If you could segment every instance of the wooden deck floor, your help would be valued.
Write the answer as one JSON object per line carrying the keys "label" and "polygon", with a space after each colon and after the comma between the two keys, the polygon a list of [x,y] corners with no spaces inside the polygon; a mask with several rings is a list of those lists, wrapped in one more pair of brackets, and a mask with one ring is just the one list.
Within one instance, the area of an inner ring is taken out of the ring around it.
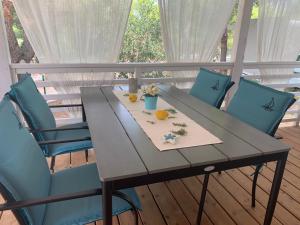
{"label": "wooden deck floor", "polygon": [[[251,175],[254,170],[250,167],[241,168],[224,172],[220,175],[214,173],[209,182],[207,200],[205,206],[205,213],[202,222],[203,225],[232,225],[236,224],[245,225],[262,224],[268,199],[268,194],[270,190],[275,164],[270,162],[263,170],[261,175],[258,180],[257,199],[257,205],[255,209],[251,208],[250,204],[251,196]],[[143,210],[140,214],[140,225],[187,225],[195,223],[197,209],[202,183],[203,177],[199,176],[178,180],[139,187],[136,190],[141,200],[143,206]],[[278,134],[284,137],[283,141],[292,146],[282,184],[274,219],[272,224],[296,225],[300,224],[300,128],[288,127],[290,128],[280,128]],[[62,156],[57,160],[56,167],[59,170],[67,167],[81,165],[84,161],[84,153],[76,153],[71,155],[71,166],[69,156]],[[114,218],[114,225],[126,225],[133,224],[132,213],[128,212]],[[17,224],[13,216],[10,212],[0,213],[0,225],[13,225]],[[94,161],[94,154],[90,154],[90,162]],[[101,221],[97,224],[102,224]]]}

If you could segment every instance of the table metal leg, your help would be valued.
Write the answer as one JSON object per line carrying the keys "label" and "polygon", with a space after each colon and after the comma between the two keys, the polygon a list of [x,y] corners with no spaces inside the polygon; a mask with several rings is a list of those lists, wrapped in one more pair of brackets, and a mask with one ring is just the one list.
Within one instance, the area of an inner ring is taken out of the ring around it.
{"label": "table metal leg", "polygon": [[272,220],[275,209],[276,204],[278,195],[280,190],[280,187],[282,179],[284,172],[285,166],[287,159],[288,153],[285,154],[284,153],[282,159],[278,160],[277,163],[275,172],[272,185],[271,192],[270,194],[266,212],[264,223],[264,225],[270,225]]}
{"label": "table metal leg", "polygon": [[104,215],[103,224],[106,225],[112,225],[112,184],[109,182],[104,182],[102,183],[102,187],[103,195],[102,193],[103,211],[103,217]]}
{"label": "table metal leg", "polygon": [[199,206],[198,211],[197,220],[196,224],[199,225],[200,225],[203,212],[204,206],[206,195],[207,189],[209,178],[209,174],[205,174],[204,181],[202,186],[202,190]]}

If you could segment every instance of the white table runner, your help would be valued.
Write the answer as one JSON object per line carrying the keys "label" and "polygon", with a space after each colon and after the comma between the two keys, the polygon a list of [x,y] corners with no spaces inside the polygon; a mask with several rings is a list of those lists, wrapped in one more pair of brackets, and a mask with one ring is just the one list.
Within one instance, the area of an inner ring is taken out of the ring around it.
{"label": "white table runner", "polygon": [[[173,116],[177,118],[173,118],[164,120],[158,120],[155,115],[156,110],[152,111],[146,111],[144,105],[144,101],[139,100],[141,95],[141,93],[138,94],[138,101],[134,103],[130,102],[126,93],[128,92],[124,91],[114,90],[113,92],[120,101],[130,113],[154,144],[160,151],[198,146],[222,143],[222,141],[198,124],[184,114],[179,111],[171,105],[166,102],[161,98],[158,98],[158,102],[157,109],[175,109],[177,113],[173,114],[169,113],[169,116]],[[173,123],[184,123],[188,126],[182,127],[187,131],[187,135],[183,136],[176,135],[177,139],[175,144],[168,143],[164,143],[163,138],[164,135],[172,131],[176,131],[183,128],[179,126],[174,126]],[[151,115],[146,114],[145,111],[151,113]],[[150,121],[155,123],[153,125]]]}

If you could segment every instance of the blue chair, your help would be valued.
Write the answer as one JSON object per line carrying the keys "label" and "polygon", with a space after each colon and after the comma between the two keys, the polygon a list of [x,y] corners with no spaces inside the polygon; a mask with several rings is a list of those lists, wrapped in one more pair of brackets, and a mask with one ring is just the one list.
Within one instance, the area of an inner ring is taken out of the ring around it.
{"label": "blue chair", "polygon": [[[259,84],[245,79],[241,77],[239,87],[237,91],[230,102],[227,109],[227,113],[228,113],[242,121],[269,135],[274,136],[283,117],[288,109],[295,101],[294,95],[286,92],[282,92]],[[255,201],[256,185],[258,176],[261,169],[263,165],[257,165],[254,173],[252,189],[252,207],[255,207]]]}
{"label": "blue chair", "polygon": [[86,160],[88,160],[88,149],[92,148],[92,143],[90,139],[90,135],[87,123],[85,122],[65,126],[57,127],[54,117],[49,107],[75,107],[82,106],[81,104],[67,105],[49,106],[40,93],[30,75],[26,75],[17,83],[12,85],[10,92],[8,92],[9,97],[18,105],[31,131],[38,142],[41,146],[43,152],[46,157],[52,157],[51,162],[51,170],[53,171],[55,164],[55,156],[72,152],[85,150]]}
{"label": "blue chair", "polygon": [[199,72],[195,82],[190,91],[189,94],[215,107],[220,108],[227,92],[233,85],[235,83],[231,81],[231,77],[226,75],[221,74],[216,72],[201,68]]}
{"label": "blue chair", "polygon": [[[0,140],[1,144],[0,151],[0,194],[5,198],[6,203],[0,206],[0,211],[8,210],[12,210],[21,225],[63,225],[83,224],[90,223],[103,218],[101,195],[102,191],[96,164],[89,164],[51,174],[46,160],[39,146],[27,129],[23,127],[18,118],[12,104],[6,96],[0,103]],[[113,203],[113,215],[117,215],[123,212],[133,209],[136,217],[137,215],[137,208],[141,208],[139,199],[133,188],[114,192]],[[135,220],[137,225],[137,216]]]}

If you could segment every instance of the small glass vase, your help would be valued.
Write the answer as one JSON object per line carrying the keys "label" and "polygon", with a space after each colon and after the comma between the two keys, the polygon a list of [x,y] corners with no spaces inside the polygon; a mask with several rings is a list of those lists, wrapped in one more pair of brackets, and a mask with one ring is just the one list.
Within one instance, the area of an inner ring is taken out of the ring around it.
{"label": "small glass vase", "polygon": [[145,105],[145,109],[148,110],[156,110],[157,106],[158,96],[146,96],[144,97]]}
{"label": "small glass vase", "polygon": [[129,85],[129,93],[137,93],[138,91],[138,82],[137,78],[130,78],[128,79]]}

